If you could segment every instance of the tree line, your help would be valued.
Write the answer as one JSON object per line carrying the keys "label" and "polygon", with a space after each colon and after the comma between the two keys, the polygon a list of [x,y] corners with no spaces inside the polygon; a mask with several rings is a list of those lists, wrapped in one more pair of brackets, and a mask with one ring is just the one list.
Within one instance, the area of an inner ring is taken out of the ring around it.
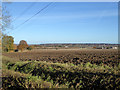
{"label": "tree line", "polygon": [[9,36],[5,35],[4,37],[3,35],[2,42],[2,50],[3,52],[7,52],[16,51],[14,52],[18,51],[31,50],[34,48],[31,44],[30,47],[25,40],[21,40],[19,44],[20,45],[15,45],[14,42],[14,38],[11,36]]}

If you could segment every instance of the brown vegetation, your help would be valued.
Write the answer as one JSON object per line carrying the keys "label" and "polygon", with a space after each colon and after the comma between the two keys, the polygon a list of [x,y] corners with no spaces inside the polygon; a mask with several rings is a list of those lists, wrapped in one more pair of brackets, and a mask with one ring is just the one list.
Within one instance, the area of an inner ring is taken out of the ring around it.
{"label": "brown vegetation", "polygon": [[27,49],[28,45],[26,41],[25,40],[21,40],[18,46],[17,45],[18,50],[24,51],[22,50]]}

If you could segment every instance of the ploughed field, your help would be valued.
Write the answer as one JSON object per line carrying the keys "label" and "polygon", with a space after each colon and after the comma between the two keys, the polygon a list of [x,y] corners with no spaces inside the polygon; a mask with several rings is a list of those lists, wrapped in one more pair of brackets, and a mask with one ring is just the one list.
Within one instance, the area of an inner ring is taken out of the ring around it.
{"label": "ploughed field", "polygon": [[2,62],[3,69],[2,76],[2,83],[3,89],[15,89],[19,87],[24,88],[72,88],[93,89],[107,89],[116,90],[120,89],[120,58],[118,54],[118,50],[107,50],[87,49],[57,49],[59,50],[51,49],[37,49],[39,50],[34,50],[26,52],[17,52],[3,53]]}
{"label": "ploughed field", "polygon": [[9,53],[3,53],[4,56],[7,56],[13,58],[18,59],[22,61],[44,61],[56,63],[58,62],[59,63],[72,63],[76,65],[79,64],[89,62],[92,64],[96,64],[98,65],[104,63],[102,64],[111,65],[113,66],[116,65],[120,62],[120,56],[118,56],[118,50],[105,50],[89,49],[61,49],[57,50],[45,49],[44,50],[40,49],[41,50],[37,49],[39,50],[33,50],[29,52],[19,52],[15,53],[17,52]]}

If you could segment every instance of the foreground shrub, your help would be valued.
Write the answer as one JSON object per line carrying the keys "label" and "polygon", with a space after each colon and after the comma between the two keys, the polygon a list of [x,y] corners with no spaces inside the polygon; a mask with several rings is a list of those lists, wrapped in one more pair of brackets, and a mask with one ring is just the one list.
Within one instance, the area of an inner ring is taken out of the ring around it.
{"label": "foreground shrub", "polygon": [[17,72],[16,72],[9,70],[5,69],[3,70],[2,81],[2,85],[3,89],[14,89],[19,88],[23,89],[26,88],[52,88],[53,87],[51,83],[49,82],[47,82],[37,78],[37,77],[29,75],[30,74],[25,74]]}

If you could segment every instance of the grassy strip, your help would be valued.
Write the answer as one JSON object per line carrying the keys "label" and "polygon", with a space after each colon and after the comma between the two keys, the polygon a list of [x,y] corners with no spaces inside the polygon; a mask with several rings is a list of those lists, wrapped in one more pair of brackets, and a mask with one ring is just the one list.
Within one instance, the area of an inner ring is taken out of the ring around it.
{"label": "grassy strip", "polygon": [[[117,65],[119,66],[111,67],[107,65],[105,65],[101,63],[100,65],[92,64],[90,62],[78,64],[79,65],[75,65],[71,63],[64,63],[66,64],[59,63],[55,63],[43,61],[21,61],[7,57],[3,56],[3,61],[2,59],[3,65],[7,65],[7,69],[8,68],[12,67],[12,65],[16,65],[13,67],[17,66],[15,67],[19,66],[20,67],[28,63],[32,63],[32,66],[30,66],[34,68],[36,64],[37,65],[41,65],[45,66],[44,65],[47,67],[48,66],[52,68],[53,67],[55,67],[55,70],[58,66],[58,68],[70,71],[72,70],[74,71],[78,71],[78,72],[82,70],[83,71],[87,71],[97,73],[107,73],[116,75],[120,75],[120,63]],[[14,70],[16,69],[14,68],[13,68]],[[48,67],[47,69],[49,69]]]}
{"label": "grassy strip", "polygon": [[[44,66],[45,69],[49,71],[54,71],[54,69],[57,70],[69,71],[72,72],[70,71],[75,72],[79,72],[84,71],[95,73],[100,73],[107,74],[105,73],[109,74],[120,75],[120,63],[118,67],[117,66],[113,68],[114,67],[110,67],[106,65],[102,64],[100,65],[92,64],[88,62],[85,64],[76,65],[72,64],[69,64],[65,63],[67,64],[56,63],[52,63],[41,61],[23,61],[25,62],[18,61],[20,62],[11,63],[13,62],[6,63],[8,69],[12,69],[16,71],[16,70],[20,69],[19,71],[21,70],[22,71],[22,67],[24,67],[23,69],[25,70],[29,70],[25,72],[27,73],[28,71],[28,73],[36,67],[39,67]],[[26,68],[27,65],[28,68]]]}

